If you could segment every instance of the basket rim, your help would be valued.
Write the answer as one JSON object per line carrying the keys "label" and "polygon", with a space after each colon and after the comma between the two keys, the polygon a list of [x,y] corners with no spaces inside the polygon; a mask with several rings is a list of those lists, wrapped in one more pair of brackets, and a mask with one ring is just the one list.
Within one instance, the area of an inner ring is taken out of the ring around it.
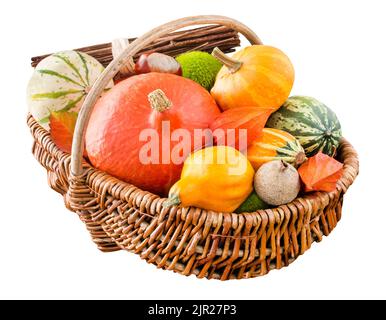
{"label": "basket rim", "polygon": [[[264,218],[273,215],[277,210],[281,214],[290,213],[297,209],[295,207],[303,207],[306,211],[310,210],[313,213],[311,218],[315,218],[317,212],[326,207],[331,202],[339,196],[341,192],[345,193],[355,179],[359,172],[359,165],[358,154],[350,143],[344,138],[342,138],[338,149],[338,154],[341,153],[341,160],[344,164],[342,177],[337,184],[337,188],[330,192],[318,191],[303,195],[286,204],[267,209],[263,209],[252,212],[234,213],[236,212],[229,213],[219,212],[196,207],[191,207],[171,206],[168,211],[180,208],[188,211],[192,210],[213,214],[229,215],[247,218]],[[147,203],[149,199],[158,206],[162,206],[162,203],[168,198],[163,198],[158,195],[142,189],[134,185],[119,179],[94,167],[87,161],[83,158],[82,164],[84,171],[81,176],[75,177],[78,179],[86,178],[86,183],[102,200],[105,196],[101,194],[97,194],[90,184],[90,177],[98,176],[104,180],[104,190],[107,192],[114,189],[119,189],[121,195],[120,200],[126,201],[133,196],[134,203],[138,194],[141,194],[142,201],[145,199]],[[34,138],[44,142],[45,149],[69,165],[71,160],[71,155],[59,149],[52,140],[50,134],[47,130],[40,126],[30,113],[28,113],[27,122],[31,130],[34,126]],[[183,214],[182,219],[185,219]]]}

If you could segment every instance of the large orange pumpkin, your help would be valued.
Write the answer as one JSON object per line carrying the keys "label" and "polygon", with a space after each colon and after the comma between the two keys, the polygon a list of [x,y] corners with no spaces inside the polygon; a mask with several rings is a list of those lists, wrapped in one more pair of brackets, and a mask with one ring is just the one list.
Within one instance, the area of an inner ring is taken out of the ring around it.
{"label": "large orange pumpkin", "polygon": [[[162,195],[166,195],[172,185],[179,179],[184,159],[177,163],[170,158],[173,152],[183,155],[182,148],[189,148],[187,156],[193,150],[202,146],[203,140],[200,140],[199,145],[186,144],[183,139],[172,141],[170,133],[166,129],[162,130],[163,121],[169,125],[171,133],[180,128],[186,129],[192,138],[194,129],[206,129],[220,112],[214,100],[208,92],[194,81],[170,74],[160,73],[150,73],[131,77],[117,84],[98,101],[91,115],[85,138],[87,154],[91,163],[97,168],[125,181],[133,184],[143,189]],[[154,132],[159,138],[158,145],[160,153],[152,158],[147,157],[147,153],[153,153],[150,149],[145,148],[154,136]],[[152,129],[153,134],[140,135],[144,133],[143,129]],[[143,161],[143,155],[148,161]],[[178,143],[181,148],[177,148]]]}
{"label": "large orange pumpkin", "polygon": [[259,45],[254,45],[245,48],[237,52],[230,58],[216,48],[213,53],[224,65],[217,75],[215,83],[211,91],[211,93],[222,110],[226,110],[230,108],[251,106],[271,109],[273,113],[285,102],[289,95],[293,85],[294,79],[294,70],[291,62],[287,56],[280,50],[271,46]]}

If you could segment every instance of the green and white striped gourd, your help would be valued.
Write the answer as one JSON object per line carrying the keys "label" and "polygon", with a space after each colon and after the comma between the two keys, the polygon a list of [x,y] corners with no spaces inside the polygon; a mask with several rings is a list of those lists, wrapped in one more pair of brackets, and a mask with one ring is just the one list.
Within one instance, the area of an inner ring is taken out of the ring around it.
{"label": "green and white striped gourd", "polygon": [[[79,111],[86,95],[95,81],[104,70],[104,67],[94,58],[87,54],[75,51],[63,51],[49,56],[42,60],[36,67],[27,87],[27,99],[29,111],[40,125],[49,131],[49,118],[51,112],[64,111]],[[111,88],[113,85],[112,80],[106,88]]]}
{"label": "green and white striped gourd", "polygon": [[335,113],[324,104],[314,98],[305,96],[293,96],[288,99],[281,108],[270,116],[266,126],[272,128],[278,129],[286,131],[295,137],[300,143],[304,149],[307,157],[313,156],[319,151],[332,157],[339,144],[342,135],[341,126]]}

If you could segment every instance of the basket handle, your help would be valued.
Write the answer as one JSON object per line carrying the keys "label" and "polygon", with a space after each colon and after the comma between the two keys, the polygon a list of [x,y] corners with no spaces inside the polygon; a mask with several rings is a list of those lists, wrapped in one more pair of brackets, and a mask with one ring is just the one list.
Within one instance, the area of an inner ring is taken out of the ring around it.
{"label": "basket handle", "polygon": [[71,174],[74,176],[80,176],[83,172],[82,162],[83,158],[84,138],[85,130],[87,126],[91,113],[96,102],[106,86],[114,77],[129,58],[133,56],[142,49],[160,37],[177,30],[186,27],[201,24],[217,24],[227,26],[241,33],[248,39],[251,44],[263,44],[258,36],[250,29],[245,25],[238,21],[227,17],[215,15],[201,15],[188,17],[172,21],[151,30],[135,40],[117,57],[113,59],[93,85],[84,102],[79,113],[73,137],[71,157]]}

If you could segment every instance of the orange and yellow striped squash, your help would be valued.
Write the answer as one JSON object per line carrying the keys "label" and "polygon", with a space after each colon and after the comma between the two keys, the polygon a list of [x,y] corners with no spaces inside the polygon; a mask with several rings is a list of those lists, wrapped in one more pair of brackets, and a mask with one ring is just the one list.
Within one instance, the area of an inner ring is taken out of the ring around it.
{"label": "orange and yellow striped squash", "polygon": [[282,160],[297,167],[306,160],[305,152],[297,139],[287,132],[281,130],[268,128],[264,128],[260,137],[251,143],[247,150],[247,157],[256,171],[261,165],[267,162],[275,160]]}
{"label": "orange and yellow striped squash", "polygon": [[210,92],[223,111],[232,108],[251,106],[260,108],[269,109],[273,112],[277,110],[287,99],[293,86],[294,78],[294,68],[289,58],[280,50],[271,46],[259,45],[253,45],[244,48],[236,53],[230,58],[216,48],[212,54],[224,64],[217,75],[215,83]]}

